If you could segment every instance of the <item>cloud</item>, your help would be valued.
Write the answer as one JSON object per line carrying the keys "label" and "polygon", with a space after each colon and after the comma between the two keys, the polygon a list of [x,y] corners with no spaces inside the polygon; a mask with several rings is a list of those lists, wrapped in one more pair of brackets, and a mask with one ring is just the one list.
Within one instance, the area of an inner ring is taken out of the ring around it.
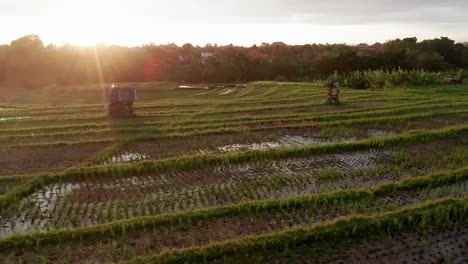
{"label": "cloud", "polygon": [[26,0],[2,0],[0,3],[0,16],[26,16],[37,15],[41,13],[45,15],[49,15],[51,10],[53,10],[58,6],[60,2],[55,0],[34,1]]}
{"label": "cloud", "polygon": [[[222,38],[227,43],[245,39],[245,35],[251,36],[248,43],[275,40],[281,40],[292,43],[303,43],[319,41],[344,42],[384,41],[395,37],[416,36],[421,39],[448,36],[459,41],[468,40],[466,29],[468,25],[468,0],[287,0],[106,0],[0,0],[0,24],[9,26],[2,29],[1,42],[7,42],[16,37],[33,32],[58,37],[68,40],[68,34],[76,35],[80,32],[90,38],[94,36],[109,39],[108,35],[133,37],[135,41],[161,39],[161,31],[166,30],[167,40],[178,39],[189,42],[198,35],[208,35],[199,42],[215,42]],[[195,36],[183,37],[189,30]],[[230,28],[239,35],[229,33]]]}
{"label": "cloud", "polygon": [[66,7],[81,5],[87,5],[92,10],[97,2],[102,7],[102,2],[106,2],[106,11],[115,13],[115,15],[136,19],[143,18],[148,21],[153,21],[161,23],[219,23],[234,24],[243,23],[247,24],[298,23],[329,24],[358,24],[381,23],[403,24],[412,23],[468,23],[468,0],[449,0],[445,1],[427,0],[290,0],[197,0],[162,0],[158,1],[150,0],[116,0],[112,1],[58,0],[2,0],[0,4],[0,15],[25,16],[52,16],[71,11]]}
{"label": "cloud", "polygon": [[381,23],[403,24],[412,23],[468,23],[468,16],[464,15],[468,12],[468,1],[464,0],[439,1],[431,0],[353,0],[291,0],[287,1],[281,0],[201,0],[197,1],[179,0],[171,1],[160,1],[156,6],[154,1],[141,1],[133,6],[128,7],[129,15],[136,13],[146,17],[150,16],[161,21],[170,21],[174,23],[245,23],[249,24],[256,23],[260,24],[269,23],[302,23],[325,24],[358,24]]}

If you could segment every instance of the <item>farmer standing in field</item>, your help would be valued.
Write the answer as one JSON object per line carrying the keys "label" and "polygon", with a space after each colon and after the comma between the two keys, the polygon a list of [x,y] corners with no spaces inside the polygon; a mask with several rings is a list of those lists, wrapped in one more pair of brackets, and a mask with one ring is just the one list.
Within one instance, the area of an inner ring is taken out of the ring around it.
{"label": "farmer standing in field", "polygon": [[[327,83],[328,92],[327,103],[331,104],[332,103],[338,103],[339,99],[339,94],[341,86],[339,82],[334,82],[333,79],[329,79]],[[337,90],[336,91],[336,94],[333,94],[333,89]]]}

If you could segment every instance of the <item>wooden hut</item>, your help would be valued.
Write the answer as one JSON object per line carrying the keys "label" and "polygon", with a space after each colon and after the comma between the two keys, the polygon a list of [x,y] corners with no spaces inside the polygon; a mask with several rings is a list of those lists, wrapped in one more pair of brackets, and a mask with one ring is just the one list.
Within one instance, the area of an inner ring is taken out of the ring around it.
{"label": "wooden hut", "polygon": [[460,70],[457,70],[456,76],[452,78],[452,77],[448,78],[444,78],[440,81],[443,83],[450,84],[458,84],[463,82],[464,72],[464,70],[462,69],[458,69]]}
{"label": "wooden hut", "polygon": [[130,116],[134,114],[133,106],[133,102],[137,100],[136,88],[128,87],[116,87],[112,86],[112,87],[106,89],[105,95],[106,101],[106,107],[107,111],[110,116]]}

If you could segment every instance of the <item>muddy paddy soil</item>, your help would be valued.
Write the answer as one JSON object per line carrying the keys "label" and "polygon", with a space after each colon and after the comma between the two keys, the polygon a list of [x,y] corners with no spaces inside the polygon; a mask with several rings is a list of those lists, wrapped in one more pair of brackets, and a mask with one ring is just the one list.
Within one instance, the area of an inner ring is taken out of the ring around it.
{"label": "muddy paddy soil", "polygon": [[428,119],[423,119],[410,121],[398,126],[403,130],[407,130],[426,129],[434,129],[447,127],[459,125],[468,123],[468,114],[462,114],[464,115],[452,116],[440,117],[436,117]]}
{"label": "muddy paddy soil", "polygon": [[[362,201],[358,203],[351,203],[335,205],[285,209],[273,212],[255,212],[233,216],[223,217],[181,225],[176,223],[172,226],[162,227],[149,227],[144,230],[129,230],[126,235],[103,239],[91,239],[74,243],[65,243],[59,246],[52,246],[39,251],[13,252],[5,254],[0,254],[0,259],[8,260],[17,259],[21,257],[31,260],[39,260],[45,257],[50,261],[63,263],[67,260],[77,261],[104,262],[122,260],[140,255],[159,252],[166,248],[179,248],[204,245],[214,242],[243,238],[252,235],[258,235],[290,228],[297,226],[308,226],[312,224],[320,224],[338,217],[355,213],[371,215],[384,211],[395,210],[402,207],[422,202],[426,200],[449,196],[456,197],[463,197],[468,191],[468,181],[464,183],[411,192],[403,192],[369,201]],[[420,245],[411,240],[403,245]],[[127,253],[123,255],[123,247],[126,248]],[[113,247],[112,243],[117,243],[117,249]],[[427,251],[433,251],[429,247]],[[375,256],[379,256],[378,252]]]}
{"label": "muddy paddy soil", "polygon": [[[434,129],[457,125],[461,123],[468,122],[468,115],[458,117],[453,117],[435,118],[419,120],[396,125],[383,124],[381,125],[360,125],[329,127],[325,127],[321,134],[320,127],[288,128],[283,129],[275,128],[270,130],[245,132],[236,134],[206,135],[194,137],[155,140],[147,141],[138,141],[126,147],[120,151],[113,151],[97,158],[93,164],[108,165],[116,163],[133,162],[149,159],[161,159],[175,156],[199,154],[220,154],[252,150],[265,150],[286,147],[318,145],[332,143],[349,142],[383,136],[394,135],[417,129]],[[281,122],[276,125],[282,126],[286,124]],[[133,156],[138,158],[130,158]]]}
{"label": "muddy paddy soil", "polygon": [[[433,162],[435,151],[452,151],[449,146],[460,146],[467,141],[459,140],[444,141],[408,146],[401,149],[373,149],[364,151],[323,155],[304,158],[295,158],[273,161],[212,167],[180,172],[175,174],[165,174],[109,179],[89,179],[85,181],[67,181],[50,185],[26,198],[8,210],[12,214],[4,215],[1,224],[6,225],[3,234],[28,230],[83,226],[142,215],[150,215],[174,212],[197,208],[232,204],[252,200],[294,197],[298,195],[328,192],[344,189],[369,188],[383,183],[397,181],[407,177],[424,175],[447,165]],[[407,157],[424,158],[425,162]],[[401,152],[409,153],[405,157]]]}
{"label": "muddy paddy soil", "polygon": [[[142,176],[134,176],[81,180],[68,180],[64,182],[52,184],[24,199],[2,214],[1,225],[7,225],[6,233],[29,230],[83,226],[142,215],[168,213],[197,208],[232,204],[252,200],[294,197],[298,195],[328,192],[343,189],[368,188],[384,183],[397,181],[403,178],[424,175],[433,171],[447,168],[454,169],[464,166],[464,161],[448,163],[444,157],[454,152],[454,148],[467,148],[468,138],[459,137],[453,139],[403,146],[398,149],[372,149],[365,151],[320,155],[304,158],[297,158],[202,168],[193,170]],[[62,150],[54,153],[40,152],[31,154],[31,162],[23,162],[22,171],[39,169],[23,166],[27,164],[41,164],[33,160],[50,160],[53,156],[57,163],[49,165],[48,169],[68,165],[64,161],[73,161],[80,162],[81,154],[85,153],[84,149],[67,153],[73,148],[64,146],[64,148],[51,148],[55,151]],[[19,151],[48,151],[48,148],[12,149],[7,155],[1,156],[5,164],[20,164],[16,162],[6,162],[5,158],[24,157],[25,153]],[[89,147],[88,152],[98,151],[106,145],[77,145]],[[64,155],[70,155],[68,159],[63,159]]]}
{"label": "muddy paddy soil", "polygon": [[301,146],[306,146],[355,141],[361,139],[396,134],[396,131],[380,129],[363,129],[362,131],[356,130],[354,135],[324,137],[319,135],[320,131],[318,128],[299,128],[297,129],[278,129],[267,131],[248,132],[236,134],[220,135],[208,135],[204,136],[146,141],[135,142],[124,150],[110,155],[108,154],[97,159],[96,164],[108,165],[125,162],[133,162],[148,159],[160,159],[175,156],[199,154],[222,154],[252,150],[264,150],[288,147]]}
{"label": "muddy paddy soil", "polygon": [[[139,215],[166,213],[198,208],[236,203],[249,200],[292,197],[301,194],[325,192],[345,188],[354,188],[377,185],[383,182],[399,180],[403,175],[387,174],[375,179],[354,179],[346,177],[333,181],[318,181],[315,174],[318,169],[329,167],[335,167],[344,169],[374,167],[377,161],[390,154],[391,150],[381,151],[372,150],[367,152],[327,155],[319,157],[292,159],[255,164],[232,165],[221,167],[205,168],[192,171],[185,171],[175,174],[165,174],[113,179],[104,179],[81,181],[71,181],[53,184],[25,198],[8,212],[14,213],[8,219],[15,219],[15,225],[7,227],[17,231],[34,228],[45,229],[49,224],[54,227],[80,226],[105,222],[120,218],[128,218]],[[8,225],[7,216],[3,215],[1,223]]]}
{"label": "muddy paddy soil", "polygon": [[[409,123],[403,127],[392,127],[387,125],[377,126],[355,126],[346,128],[353,130],[352,134],[347,133],[345,136],[325,137],[318,136],[321,130],[317,128],[281,129],[276,129],[272,131],[262,131],[223,135],[210,135],[194,137],[148,141],[139,141],[119,152],[111,151],[112,155],[107,153],[103,156],[98,155],[108,144],[94,144],[90,143],[68,146],[0,148],[0,175],[19,174],[51,171],[69,167],[75,164],[79,164],[88,160],[93,164],[112,164],[126,162],[133,162],[148,159],[157,159],[175,156],[210,153],[215,154],[226,153],[256,149],[271,149],[280,147],[314,145],[338,142],[347,142],[355,140],[393,134],[419,127],[436,128],[441,126],[458,124],[465,121],[456,117],[416,121]],[[104,136],[92,135],[78,135],[67,137],[50,137],[38,138],[32,137],[24,143],[45,143],[69,141],[96,140],[111,140],[120,139],[121,135],[115,134],[109,134]],[[4,144],[12,144],[19,143],[8,139]]]}
{"label": "muddy paddy soil", "polygon": [[109,144],[81,144],[69,146],[65,145],[50,147],[26,147],[4,148],[0,147],[0,175],[28,174],[42,172],[58,171],[87,162],[91,158],[96,156],[102,150],[109,146]]}
{"label": "muddy paddy soil", "polygon": [[[406,232],[393,237],[375,241],[364,241],[346,249],[340,248],[333,251],[333,253],[326,256],[303,256],[304,248],[298,248],[292,252],[295,263],[380,263],[388,264],[399,263],[409,263],[413,264],[426,263],[468,263],[468,222],[465,225],[453,227],[447,230],[443,230],[432,228],[423,231],[415,232]],[[275,262],[272,258],[271,263]]]}
{"label": "muddy paddy soil", "polygon": [[[83,134],[57,135],[53,135],[54,131],[47,132],[36,132],[32,131],[27,133],[21,132],[17,135],[10,132],[6,135],[0,135],[0,144],[9,145],[34,144],[41,144],[60,142],[74,142],[78,143],[85,140],[92,141],[111,139],[115,139],[119,140],[135,138],[145,134],[153,133],[156,135],[162,133],[169,134],[191,133],[195,130],[190,127],[186,129],[167,131],[161,130],[161,127],[157,125],[142,126],[140,131],[138,126],[134,127],[130,126],[111,128],[103,127],[96,130],[106,130],[103,132],[96,132],[90,129],[89,133]],[[292,125],[301,125],[305,123],[301,122],[293,122],[269,121],[267,122],[232,126],[231,128],[265,128],[265,131],[251,132],[245,132],[241,134],[249,133],[251,142],[255,136],[257,141],[271,140],[275,139],[280,142],[282,140],[274,137],[279,134],[277,137],[282,136],[289,136],[284,132],[290,130],[294,133],[310,134],[318,129],[313,127],[297,129],[282,129],[277,127]],[[230,144],[235,143],[238,138],[245,138],[246,135],[232,134],[198,136],[197,138],[209,137],[225,139],[217,144]],[[198,149],[208,148],[213,145],[210,141],[206,140],[207,146],[201,144],[194,140],[195,137],[187,138],[188,142],[186,146],[189,152],[194,148],[190,146],[196,145]],[[156,143],[177,141],[184,140],[184,138],[178,138],[172,139],[164,138],[156,140]],[[151,144],[153,141],[140,141],[139,145],[143,146]],[[75,132],[78,128],[71,128],[59,133]],[[135,131],[126,132],[117,130],[126,128],[131,129],[135,129]],[[297,142],[286,145],[304,145],[308,143],[301,144]],[[363,137],[366,137],[366,132],[363,132]],[[268,131],[267,127],[274,127]],[[309,121],[308,125],[313,125]],[[145,132],[145,128],[150,130]],[[361,136],[357,133],[356,137]],[[155,148],[159,149],[157,144]],[[333,139],[325,141],[333,141]]]}

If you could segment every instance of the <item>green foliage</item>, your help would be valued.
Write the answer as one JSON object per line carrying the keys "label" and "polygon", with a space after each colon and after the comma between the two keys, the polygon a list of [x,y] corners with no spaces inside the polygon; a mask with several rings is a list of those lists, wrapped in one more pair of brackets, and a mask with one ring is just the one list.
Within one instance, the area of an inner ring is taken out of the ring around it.
{"label": "green foliage", "polygon": [[464,79],[464,71],[463,69],[459,69],[456,74],[455,78],[454,78],[457,82],[462,83]]}
{"label": "green foliage", "polygon": [[373,89],[390,88],[408,86],[412,86],[435,85],[439,83],[444,76],[444,74],[437,72],[431,72],[423,70],[404,70],[400,69],[390,71],[388,70],[377,70],[355,71],[345,75],[342,77],[346,86],[357,89],[366,89],[370,88]]}
{"label": "green foliage", "polygon": [[440,152],[436,153],[436,164],[432,164],[435,166],[439,165],[440,166],[442,165],[448,168],[453,168],[459,166],[467,166],[468,164],[468,149],[462,147],[458,147],[449,153],[444,152]]}
{"label": "green foliage", "polygon": [[320,169],[316,172],[316,176],[318,181],[329,180],[335,180],[341,177],[342,176],[342,172],[336,167],[330,167],[332,168]]}
{"label": "green foliage", "polygon": [[[224,46],[195,47],[189,44],[179,47],[175,44],[159,45],[150,44],[143,47],[122,47],[114,46],[78,47],[68,45],[64,47],[44,46],[38,35],[28,35],[12,41],[10,45],[0,46],[0,71],[0,82],[13,86],[37,88],[43,86],[48,86],[52,89],[59,87],[53,85],[74,85],[81,89],[83,84],[98,83],[146,81],[158,81],[168,90],[172,85],[163,81],[197,83],[209,83],[242,82],[269,80],[285,81],[298,80],[317,80],[335,72],[347,73],[359,70],[393,69],[399,67],[405,70],[411,69],[440,71],[468,65],[466,57],[467,47],[445,37],[417,42],[416,38],[395,39],[382,44],[352,46],[341,44],[298,45],[290,46],[280,42],[270,44],[264,43],[260,46],[244,47],[230,45]],[[364,88],[383,85],[385,79],[373,77],[370,73],[368,81],[353,73],[349,83]],[[200,54],[208,50],[214,54],[203,60]],[[102,63],[98,66],[95,62],[96,51]],[[71,68],[72,62],[76,60],[81,62]],[[420,84],[421,79],[410,81]],[[157,58],[157,68],[152,60]]]}

